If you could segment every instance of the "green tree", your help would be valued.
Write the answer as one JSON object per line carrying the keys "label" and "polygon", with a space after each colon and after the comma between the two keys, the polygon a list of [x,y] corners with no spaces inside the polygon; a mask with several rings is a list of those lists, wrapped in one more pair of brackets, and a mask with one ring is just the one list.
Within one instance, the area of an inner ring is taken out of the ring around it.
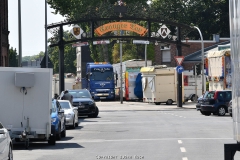
{"label": "green tree", "polygon": [[[67,73],[72,73],[76,74],[76,49],[71,46],[73,45],[69,44],[64,46],[64,72]],[[55,73],[59,73],[59,51],[58,47],[49,48],[51,47],[48,48],[48,52],[51,62],[52,60],[53,66],[53,72]],[[72,34],[67,31],[64,31],[64,38],[66,41],[69,40],[70,34]],[[55,38],[59,37],[57,36],[59,35],[55,35]],[[49,42],[51,42],[51,39],[49,39]]]}
{"label": "green tree", "polygon": [[18,55],[16,49],[16,47],[14,50],[12,46],[9,50],[9,67],[18,67]]}

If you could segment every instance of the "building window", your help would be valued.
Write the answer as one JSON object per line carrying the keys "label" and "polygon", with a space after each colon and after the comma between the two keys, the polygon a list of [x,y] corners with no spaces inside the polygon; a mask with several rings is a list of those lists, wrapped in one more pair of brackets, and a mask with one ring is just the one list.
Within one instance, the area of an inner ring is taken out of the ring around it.
{"label": "building window", "polygon": [[171,57],[170,50],[162,50],[162,62],[171,62]]}

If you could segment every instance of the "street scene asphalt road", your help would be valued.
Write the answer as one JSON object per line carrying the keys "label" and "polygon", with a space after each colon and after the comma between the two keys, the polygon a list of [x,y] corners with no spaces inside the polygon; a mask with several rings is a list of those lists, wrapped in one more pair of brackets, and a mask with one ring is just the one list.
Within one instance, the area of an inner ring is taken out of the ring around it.
{"label": "street scene asphalt road", "polygon": [[[195,104],[191,102],[185,103],[181,109],[176,104],[168,105],[158,105],[139,102],[127,102],[123,101],[123,105],[119,102],[96,102],[100,112],[97,118],[79,117],[79,126],[75,129],[68,129],[66,137],[56,142],[56,146],[51,146],[44,142],[31,142],[28,150],[24,148],[24,144],[14,142],[13,153],[14,159],[21,160],[75,160],[120,159],[134,159],[157,160],[224,160],[224,144],[229,143],[236,143],[233,136],[232,118],[227,114],[223,117],[214,115],[206,116],[195,110]],[[236,152],[235,159],[240,159],[240,153]]]}

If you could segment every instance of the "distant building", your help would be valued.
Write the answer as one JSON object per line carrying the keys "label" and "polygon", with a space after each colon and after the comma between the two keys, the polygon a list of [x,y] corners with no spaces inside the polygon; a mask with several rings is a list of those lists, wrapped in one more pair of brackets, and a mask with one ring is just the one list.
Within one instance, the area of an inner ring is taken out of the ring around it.
{"label": "distant building", "polygon": [[8,58],[9,52],[9,41],[8,37],[9,33],[8,28],[8,0],[0,0],[0,66],[4,66],[5,67],[9,66],[9,62]]}

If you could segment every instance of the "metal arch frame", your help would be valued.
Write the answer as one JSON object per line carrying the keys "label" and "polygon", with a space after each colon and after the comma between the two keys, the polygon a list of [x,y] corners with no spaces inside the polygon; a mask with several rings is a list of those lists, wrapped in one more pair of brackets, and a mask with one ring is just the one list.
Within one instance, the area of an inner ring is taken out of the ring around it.
{"label": "metal arch frame", "polygon": [[[190,46],[181,42],[181,28],[190,29],[188,30],[193,30],[192,27],[187,25],[174,22],[165,20],[161,20],[153,18],[146,18],[124,17],[112,17],[110,18],[99,18],[85,19],[81,19],[76,21],[66,22],[62,22],[48,25],[46,29],[52,29],[58,27],[59,27],[59,41],[55,44],[51,44],[50,47],[53,47],[58,46],[59,48],[59,93],[60,93],[65,90],[64,81],[64,45],[76,42],[86,41],[90,41],[102,39],[109,39],[113,38],[126,39],[132,39],[136,38],[141,39],[152,41],[159,41],[165,43],[169,43],[176,44],[177,48],[177,54],[178,56],[182,56],[182,46],[186,46],[188,47]],[[133,20],[146,21],[148,25],[147,29],[148,28],[147,36],[113,36],[95,37],[94,32],[95,26],[94,28],[94,23],[100,21],[109,21],[111,20],[119,21],[122,20]],[[90,38],[85,38],[68,41],[67,42],[63,40],[63,26],[65,25],[78,24],[82,22],[91,22],[91,34]],[[156,22],[177,27],[177,40],[173,41],[174,40],[163,39],[161,38],[151,37],[151,23],[155,23],[153,22],[157,23]],[[178,91],[177,96],[178,101],[177,104],[178,107],[182,107],[182,76],[182,72],[180,75],[179,73],[177,78],[178,80],[177,87]]]}

